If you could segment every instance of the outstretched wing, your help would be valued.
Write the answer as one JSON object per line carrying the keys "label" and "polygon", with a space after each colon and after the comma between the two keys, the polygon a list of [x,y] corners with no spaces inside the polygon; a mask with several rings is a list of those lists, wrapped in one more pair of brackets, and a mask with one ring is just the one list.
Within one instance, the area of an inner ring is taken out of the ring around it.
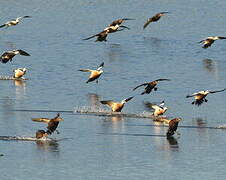
{"label": "outstretched wing", "polygon": [[195,96],[199,94],[200,93],[194,93],[191,95],[187,95],[186,98],[194,97]]}
{"label": "outstretched wing", "polygon": [[214,93],[221,92],[226,90],[226,88],[223,88],[225,89],[214,91],[209,91],[209,93]]}
{"label": "outstretched wing", "polygon": [[4,24],[0,26],[0,28],[2,28],[6,26],[6,24]]}
{"label": "outstretched wing", "polygon": [[22,50],[16,50],[18,51],[20,55],[26,56],[30,56],[31,55],[26,52]]}
{"label": "outstretched wing", "polygon": [[156,79],[158,80],[154,80],[157,81],[172,81],[169,79]]}
{"label": "outstretched wing", "polygon": [[144,86],[148,85],[148,83],[144,83],[144,84],[139,85],[133,89],[133,91],[142,86]]}
{"label": "outstretched wing", "polygon": [[87,38],[81,40],[88,40],[93,38],[99,35],[99,34],[100,33],[96,34]]}
{"label": "outstretched wing", "polygon": [[144,29],[152,22],[152,18],[149,18],[144,25],[143,28]]}
{"label": "outstretched wing", "polygon": [[77,71],[88,72],[92,72],[92,70],[88,69],[80,69]]}
{"label": "outstretched wing", "polygon": [[32,121],[39,122],[49,123],[50,121],[50,119],[46,118],[32,118]]}
{"label": "outstretched wing", "polygon": [[105,104],[111,107],[115,102],[111,100],[106,100],[104,101],[99,101],[103,104]]}

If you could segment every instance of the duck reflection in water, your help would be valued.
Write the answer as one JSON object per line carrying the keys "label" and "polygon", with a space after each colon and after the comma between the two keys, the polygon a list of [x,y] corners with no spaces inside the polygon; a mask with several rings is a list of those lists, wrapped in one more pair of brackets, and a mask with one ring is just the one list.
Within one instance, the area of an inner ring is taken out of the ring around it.
{"label": "duck reflection in water", "polygon": [[168,139],[167,140],[170,145],[170,147],[175,148],[179,148],[177,139],[175,137],[171,136],[166,138]]}
{"label": "duck reflection in water", "polygon": [[26,82],[22,80],[14,80],[14,85],[17,87],[25,87],[26,86]]}
{"label": "duck reflection in water", "polygon": [[208,70],[206,71],[210,73],[215,77],[213,78],[218,79],[218,71],[217,62],[214,60],[208,59],[204,59],[203,62],[203,66],[205,70]]}
{"label": "duck reflection in water", "polygon": [[36,141],[36,144],[38,148],[39,149],[43,151],[50,152],[59,152],[59,146],[58,142],[54,140],[43,141],[39,140],[41,141]]}

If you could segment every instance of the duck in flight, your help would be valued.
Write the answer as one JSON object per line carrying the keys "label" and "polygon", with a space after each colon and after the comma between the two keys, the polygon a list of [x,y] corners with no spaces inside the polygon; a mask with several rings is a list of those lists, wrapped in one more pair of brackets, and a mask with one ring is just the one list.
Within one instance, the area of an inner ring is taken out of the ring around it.
{"label": "duck in flight", "polygon": [[32,118],[32,121],[39,122],[43,122],[48,124],[46,133],[49,135],[51,135],[55,130],[58,134],[59,132],[56,130],[60,121],[63,121],[63,119],[61,118],[59,113],[57,113],[56,117],[52,118],[53,119],[45,118]]}
{"label": "duck in flight", "polygon": [[169,12],[161,12],[156,14],[155,15],[147,20],[143,27],[144,30],[151,22],[156,22],[163,16],[167,13]]}
{"label": "duck in flight", "polygon": [[157,117],[158,116],[162,115],[166,112],[168,108],[164,106],[165,104],[163,100],[158,106],[158,104],[154,104],[149,102],[144,102],[145,106],[154,110],[153,115]]}
{"label": "duck in flight", "polygon": [[97,37],[96,41],[94,42],[100,41],[100,42],[104,41],[108,41],[106,39],[108,35],[108,34],[110,31],[110,29],[107,29],[99,33],[84,39],[81,40],[87,40],[91,39],[95,37]]}
{"label": "duck in flight", "polygon": [[201,42],[198,42],[203,44],[202,48],[206,49],[207,48],[211,46],[215,41],[216,40],[222,39],[226,39],[226,37],[218,36],[209,36],[211,37],[207,37],[206,39],[199,41]]}
{"label": "duck in flight", "polygon": [[207,102],[208,100],[206,98],[207,95],[210,94],[211,94],[224,91],[226,90],[226,87],[225,89],[214,91],[205,90],[207,91],[200,91],[196,93],[194,93],[191,95],[187,95],[186,98],[194,97],[195,99],[196,100],[191,103],[198,106],[200,106],[203,102]]}
{"label": "duck in flight", "polygon": [[23,18],[31,18],[31,16],[22,16],[24,17],[19,17],[10,21],[9,21],[4,24],[0,26],[0,28],[6,27],[7,28],[11,26],[14,26],[21,22]]}
{"label": "duck in flight", "polygon": [[0,56],[0,61],[3,63],[7,63],[8,61],[12,61],[12,59],[15,55],[19,54],[25,56],[29,56],[31,55],[26,52],[22,50],[13,50],[11,51],[7,51]]}
{"label": "duck in flight", "polygon": [[85,82],[87,83],[91,82],[95,80],[96,80],[96,83],[98,83],[98,79],[101,75],[103,72],[104,63],[105,62],[101,63],[99,67],[95,70],[87,69],[81,69],[78,71],[86,72],[90,72],[91,73],[88,80]]}
{"label": "duck in flight", "polygon": [[169,121],[169,126],[168,130],[166,134],[167,138],[168,138],[174,135],[178,127],[179,122],[183,119],[180,118],[175,118]]}
{"label": "duck in flight", "polygon": [[[122,25],[121,25],[124,21],[129,20],[135,20],[131,18],[124,18],[115,20],[110,24],[109,24],[107,28],[105,28],[105,30],[108,29],[110,30],[109,33],[117,32],[118,31],[122,31],[124,29],[131,29],[129,27]],[[124,28],[122,29],[118,29],[119,27]]]}
{"label": "duck in flight", "polygon": [[16,79],[19,79],[23,77],[26,73],[27,69],[25,68],[19,68],[14,70],[13,69],[14,75],[13,77]]}
{"label": "duck in flight", "polygon": [[112,112],[121,112],[121,111],[125,104],[126,103],[132,99],[134,97],[130,97],[126,99],[124,99],[120,102],[115,102],[111,100],[99,101],[103,104],[106,104],[107,105],[111,108]]}
{"label": "duck in flight", "polygon": [[139,85],[133,89],[133,91],[142,86],[146,86],[145,89],[141,94],[141,95],[146,94],[148,94],[154,89],[155,92],[157,89],[157,87],[156,87],[159,81],[170,81],[170,79],[159,79],[146,83],[142,83],[144,84]]}

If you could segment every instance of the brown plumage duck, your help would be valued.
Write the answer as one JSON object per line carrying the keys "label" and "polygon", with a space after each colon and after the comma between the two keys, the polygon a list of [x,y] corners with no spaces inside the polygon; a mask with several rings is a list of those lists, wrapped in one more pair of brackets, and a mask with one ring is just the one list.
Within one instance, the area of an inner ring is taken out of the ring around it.
{"label": "brown plumage duck", "polygon": [[14,70],[13,69],[14,75],[13,77],[17,79],[22,78],[26,73],[27,69],[25,68],[19,68]]}
{"label": "brown plumage duck", "polygon": [[207,102],[208,100],[206,98],[207,95],[210,94],[211,94],[224,91],[226,90],[226,87],[225,89],[214,91],[205,90],[207,91],[200,91],[196,93],[194,93],[191,95],[187,95],[186,98],[194,97],[195,99],[196,100],[191,103],[198,106],[200,106],[203,102]]}
{"label": "brown plumage duck", "polygon": [[78,71],[86,72],[90,72],[91,73],[88,80],[85,82],[87,83],[91,82],[95,80],[96,80],[96,83],[98,83],[98,79],[101,75],[103,72],[104,63],[105,62],[101,63],[99,67],[95,70],[87,69],[81,69]]}
{"label": "brown plumage duck", "polygon": [[126,102],[130,101],[133,97],[128,97],[130,98],[124,99],[120,102],[115,102],[111,100],[100,101],[102,104],[106,104],[107,105],[111,108],[112,112],[121,112],[121,111],[124,106]]}
{"label": "brown plumage duck", "polygon": [[47,123],[48,124],[46,133],[49,135],[53,133],[55,131],[57,131],[57,133],[60,133],[56,130],[60,121],[63,121],[63,119],[61,118],[59,113],[57,113],[56,117],[52,118],[53,119],[43,118],[32,118],[32,121],[41,122]]}
{"label": "brown plumage duck", "polygon": [[7,63],[8,61],[12,61],[12,59],[15,55],[20,54],[18,55],[29,56],[31,55],[26,52],[22,50],[13,50],[11,51],[7,51],[1,55],[0,60],[2,63]]}
{"label": "brown plumage duck", "polygon": [[178,125],[178,123],[183,119],[179,118],[175,118],[169,121],[169,126],[168,130],[166,134],[167,137],[170,137],[174,135],[177,129]]}
{"label": "brown plumage duck", "polygon": [[202,48],[206,49],[207,48],[211,46],[215,41],[216,40],[222,39],[226,39],[226,37],[218,36],[210,36],[212,37],[207,37],[206,39],[199,41],[201,42],[198,42],[203,44]]}
{"label": "brown plumage duck", "polygon": [[144,84],[139,85],[133,89],[133,91],[142,86],[146,86],[145,89],[141,94],[141,95],[146,94],[148,94],[154,89],[155,92],[157,89],[157,87],[156,87],[159,81],[170,81],[170,79],[159,79],[146,83],[142,83]]}
{"label": "brown plumage duck", "polygon": [[156,14],[155,15],[147,20],[143,27],[144,30],[151,22],[156,22],[163,16],[167,13],[169,12],[161,12]]}

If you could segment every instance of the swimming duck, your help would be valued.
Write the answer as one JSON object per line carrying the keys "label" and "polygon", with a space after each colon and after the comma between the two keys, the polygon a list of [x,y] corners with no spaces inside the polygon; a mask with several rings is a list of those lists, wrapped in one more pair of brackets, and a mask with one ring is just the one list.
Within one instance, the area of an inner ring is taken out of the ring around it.
{"label": "swimming duck", "polygon": [[167,137],[170,137],[174,135],[177,129],[178,125],[178,123],[183,119],[179,118],[175,118],[169,121],[169,126],[168,130],[166,134]]}
{"label": "swimming duck", "polygon": [[96,41],[94,42],[100,41],[100,42],[104,41],[108,41],[106,39],[108,34],[110,30],[108,29],[105,30],[99,33],[84,39],[82,40],[88,40],[92,38],[97,37]]}
{"label": "swimming duck", "polygon": [[38,130],[36,133],[36,138],[39,139],[49,136],[48,135],[44,130]]}
{"label": "swimming duck", "polygon": [[156,14],[155,15],[147,20],[143,27],[144,30],[151,22],[156,22],[163,16],[167,13],[169,12],[161,12]]}
{"label": "swimming duck", "polygon": [[162,115],[166,112],[168,108],[163,106],[165,105],[163,104],[165,104],[163,100],[159,105],[150,103],[151,102],[146,102],[144,103],[146,107],[147,105],[148,108],[152,108],[154,110],[153,115],[156,116]]}
{"label": "swimming duck", "polygon": [[22,78],[25,74],[27,70],[26,68],[20,68],[13,70],[14,74],[14,76],[13,77],[17,79]]}
{"label": "swimming duck", "polygon": [[13,50],[11,51],[7,51],[1,55],[0,60],[2,63],[7,63],[8,61],[12,61],[12,59],[15,55],[19,54],[25,56],[29,56],[31,55],[26,52],[22,50]]}
{"label": "swimming duck", "polygon": [[146,94],[148,94],[154,89],[155,92],[157,89],[157,87],[156,87],[159,81],[170,81],[170,79],[159,79],[146,83],[142,83],[144,84],[139,85],[133,89],[133,91],[142,86],[146,86],[144,92],[141,93],[141,95]]}
{"label": "swimming duck", "polygon": [[21,22],[23,18],[29,18],[32,16],[22,16],[24,17],[19,17],[10,21],[9,21],[4,24],[0,26],[0,28],[14,26]]}
{"label": "swimming duck", "polygon": [[48,124],[46,133],[49,135],[53,133],[55,130],[58,132],[56,133],[59,133],[56,129],[57,129],[58,125],[60,121],[63,121],[63,119],[61,118],[59,113],[57,113],[56,117],[52,118],[53,119],[43,118],[32,118],[32,121],[41,122],[47,123]]}
{"label": "swimming duck", "polygon": [[226,37],[216,36],[210,36],[212,37],[207,37],[206,39],[199,41],[201,42],[198,42],[203,44],[202,48],[206,48],[205,49],[211,46],[215,41],[216,40],[222,39],[226,39]]}
{"label": "swimming duck", "polygon": [[121,112],[121,111],[124,106],[126,102],[130,101],[133,97],[128,97],[130,98],[124,99],[120,102],[115,102],[111,100],[100,101],[102,104],[106,104],[107,105],[111,108],[112,112]]}
{"label": "swimming duck", "polygon": [[206,98],[207,95],[211,93],[211,94],[214,93],[221,92],[226,90],[226,87],[225,89],[214,91],[210,91],[208,90],[204,91],[200,91],[196,93],[194,93],[191,95],[187,95],[186,98],[194,97],[195,99],[196,100],[191,103],[197,105],[198,105],[198,106],[202,104],[203,102],[207,102],[208,100]]}
{"label": "swimming duck", "polygon": [[104,66],[104,62],[102,63],[101,63],[99,67],[95,70],[87,69],[81,69],[78,71],[87,72],[91,72],[91,73],[88,80],[85,82],[87,83],[91,82],[95,80],[96,80],[96,83],[98,83],[98,79],[101,75],[103,72],[103,70],[102,70]]}

